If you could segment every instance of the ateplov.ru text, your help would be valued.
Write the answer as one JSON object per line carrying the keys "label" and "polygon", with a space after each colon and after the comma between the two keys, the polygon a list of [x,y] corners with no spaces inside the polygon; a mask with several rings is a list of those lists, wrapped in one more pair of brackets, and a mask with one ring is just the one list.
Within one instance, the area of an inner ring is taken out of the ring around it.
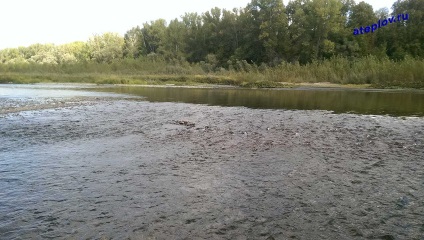
{"label": "ateplov.ru text", "polygon": [[354,29],[353,35],[358,35],[362,34],[376,31],[377,29],[387,25],[389,23],[393,23],[403,21],[405,21],[409,19],[409,15],[407,13],[405,14],[398,14],[396,18],[393,16],[390,18],[385,19],[383,20],[379,20],[378,23],[373,24],[370,26],[362,27]]}

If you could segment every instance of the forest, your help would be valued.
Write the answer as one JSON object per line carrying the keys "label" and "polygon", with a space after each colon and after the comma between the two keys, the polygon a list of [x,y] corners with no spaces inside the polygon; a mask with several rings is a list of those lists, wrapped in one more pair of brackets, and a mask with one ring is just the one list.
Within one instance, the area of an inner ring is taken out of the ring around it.
{"label": "forest", "polygon": [[[44,44],[36,44],[26,47],[12,48],[0,50],[0,83],[13,82],[17,83],[49,81],[54,82],[81,82],[137,84],[161,84],[165,83],[184,84],[204,83],[236,85],[250,87],[279,87],[289,83],[312,82],[328,82],[342,84],[366,84],[376,87],[424,88],[424,0],[399,0],[394,3],[390,12],[387,8],[375,9],[369,4],[352,0],[293,0],[284,5],[283,0],[252,0],[246,7],[232,10],[214,8],[201,14],[195,13],[187,13],[169,22],[159,19],[145,23],[128,30],[124,36],[110,32],[93,36],[85,42],[74,42],[62,45]],[[355,29],[362,26],[371,26],[381,20],[403,15],[408,14],[408,20],[395,22],[366,34],[354,34]]]}

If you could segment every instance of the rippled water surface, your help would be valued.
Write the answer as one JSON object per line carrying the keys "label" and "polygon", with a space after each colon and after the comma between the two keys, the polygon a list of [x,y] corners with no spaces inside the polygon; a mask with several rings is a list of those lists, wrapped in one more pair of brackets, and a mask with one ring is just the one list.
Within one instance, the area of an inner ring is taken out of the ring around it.
{"label": "rippled water surface", "polygon": [[[199,102],[217,106],[182,103],[188,94],[185,89],[173,92],[166,88],[147,90],[97,89],[96,86],[0,86],[0,239],[424,239],[424,119],[416,105],[407,108],[409,113],[398,114],[403,116],[340,114],[336,109],[319,110],[321,106],[318,100],[314,110],[256,109],[238,106],[240,99],[247,94],[257,100],[262,93],[237,93],[230,89],[220,93],[217,89],[204,90],[192,89]],[[401,97],[408,104],[423,104],[414,93]],[[223,102],[214,103],[217,93],[233,107],[222,107]],[[302,92],[286,93],[275,98],[281,102],[284,94],[296,96]],[[115,93],[130,93],[145,98],[135,98]],[[211,101],[202,102],[206,94]],[[342,103],[343,93],[338,93]],[[303,100],[296,100],[300,107]]]}

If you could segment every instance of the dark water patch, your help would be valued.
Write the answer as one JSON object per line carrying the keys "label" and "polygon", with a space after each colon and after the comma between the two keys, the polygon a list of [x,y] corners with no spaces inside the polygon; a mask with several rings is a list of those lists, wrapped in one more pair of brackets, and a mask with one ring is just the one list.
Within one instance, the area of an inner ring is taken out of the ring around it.
{"label": "dark water patch", "polygon": [[303,110],[327,110],[336,113],[351,113],[402,116],[424,116],[424,91],[380,90],[362,90],[340,89],[248,89],[197,88],[153,87],[123,86],[122,87],[102,88],[92,89],[98,91],[113,92],[123,94],[129,94],[146,97],[147,101],[158,102],[179,102],[199,104],[205,104],[217,106],[241,106],[258,109],[280,109]]}

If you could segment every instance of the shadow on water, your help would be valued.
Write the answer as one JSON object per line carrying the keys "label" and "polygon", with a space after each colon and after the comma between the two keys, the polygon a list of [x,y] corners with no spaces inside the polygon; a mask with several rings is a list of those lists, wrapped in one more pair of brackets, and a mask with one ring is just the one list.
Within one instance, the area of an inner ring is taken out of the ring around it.
{"label": "shadow on water", "polygon": [[243,106],[248,108],[306,110],[325,110],[332,111],[336,113],[350,113],[383,115],[402,116],[424,116],[424,92],[420,91],[355,90],[339,89],[286,89],[282,90],[262,89],[219,89],[203,88],[145,87],[126,86],[114,88],[102,88],[97,90],[102,91],[112,91],[117,93],[141,96],[145,97],[147,101],[158,102],[177,102],[223,106]]}

